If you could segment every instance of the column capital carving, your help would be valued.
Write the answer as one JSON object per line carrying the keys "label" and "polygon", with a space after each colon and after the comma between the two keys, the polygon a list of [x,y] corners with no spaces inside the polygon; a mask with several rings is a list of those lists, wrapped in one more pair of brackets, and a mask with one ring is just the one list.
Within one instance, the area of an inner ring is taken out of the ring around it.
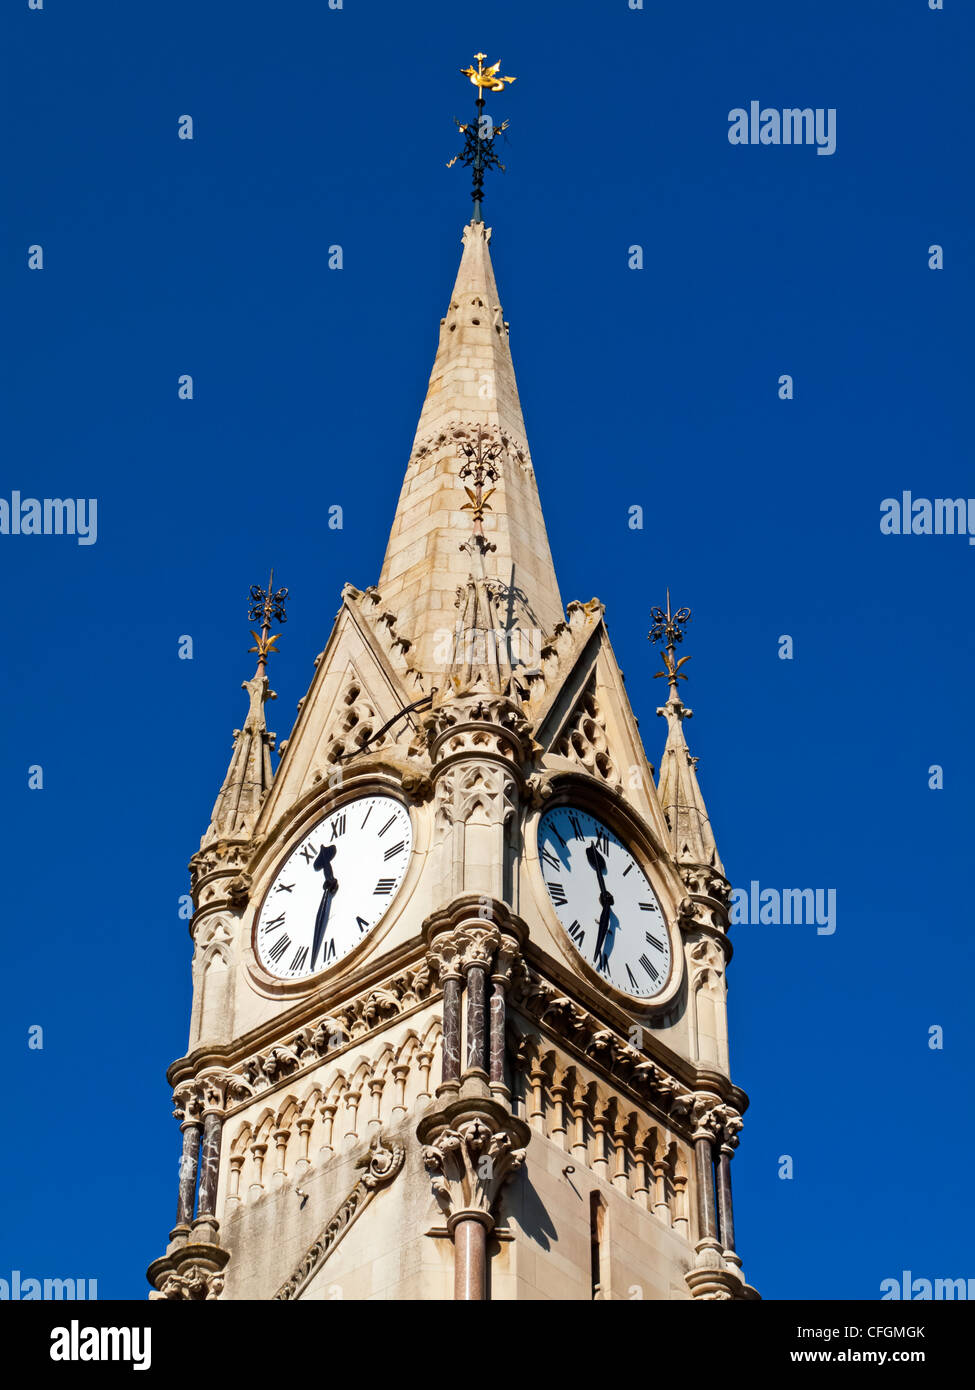
{"label": "column capital carving", "polygon": [[477,1219],[490,1231],[494,1224],[493,1209],[502,1187],[522,1168],[531,1131],[525,1123],[513,1116],[499,1104],[484,1100],[478,1107],[478,1113],[464,1115],[465,1102],[455,1103],[437,1114],[424,1117],[416,1131],[423,1145],[423,1161],[436,1199],[447,1218],[448,1228],[451,1232],[460,1220]]}
{"label": "column capital carving", "polygon": [[470,967],[476,964],[490,970],[496,952],[499,958],[495,968],[510,974],[518,957],[520,944],[528,934],[527,925],[500,901],[471,894],[464,894],[454,900],[450,905],[427,918],[423,925],[423,934],[428,944],[426,963],[429,969],[439,976],[441,983],[448,978],[462,978]]}
{"label": "column capital carving", "polygon": [[717,1137],[722,1151],[732,1156],[739,1143],[739,1136],[744,1122],[738,1111],[727,1105],[722,1104],[716,1107],[713,1113],[718,1127]]}
{"label": "column capital carving", "polygon": [[491,972],[491,980],[506,987],[518,976],[522,960],[521,948],[517,940],[507,936],[501,936],[496,952]]}
{"label": "column capital carving", "polygon": [[203,1115],[214,1113],[221,1115],[229,1108],[235,1104],[250,1097],[253,1093],[253,1087],[239,1075],[228,1071],[221,1070],[202,1074],[196,1080],[202,1100]]}
{"label": "column capital carving", "polygon": [[724,1109],[718,1096],[707,1092],[689,1092],[675,1096],[671,1104],[670,1115],[683,1117],[691,1131],[691,1138],[695,1142],[703,1138],[712,1143],[720,1139],[722,1124],[720,1111]]}
{"label": "column capital carving", "polygon": [[498,930],[489,922],[472,922],[438,935],[431,944],[426,957],[428,966],[439,974],[441,982],[449,978],[463,978],[474,964],[488,970],[501,940]]}

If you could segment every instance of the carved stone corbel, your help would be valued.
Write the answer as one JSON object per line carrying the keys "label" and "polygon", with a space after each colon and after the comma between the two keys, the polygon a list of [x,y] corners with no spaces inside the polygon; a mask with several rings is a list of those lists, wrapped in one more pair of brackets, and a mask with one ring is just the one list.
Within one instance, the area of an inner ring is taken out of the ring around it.
{"label": "carved stone corbel", "polygon": [[147,1276],[154,1289],[148,1295],[148,1300],[197,1301],[212,1301],[219,1298],[224,1283],[223,1272],[230,1257],[229,1251],[209,1242],[196,1241],[172,1250],[149,1266]]}
{"label": "carved stone corbel", "polygon": [[444,1127],[430,1145],[425,1145],[423,1151],[424,1166],[430,1175],[433,1192],[446,1217],[451,1233],[459,1221],[475,1216],[488,1228],[493,1226],[493,1208],[502,1186],[514,1176],[525,1160],[525,1148],[515,1146],[518,1136],[511,1125],[511,1117],[506,1117],[504,1128],[496,1129],[480,1116],[475,1116],[454,1128]]}
{"label": "carved stone corbel", "polygon": [[241,909],[247,905],[252,887],[252,877],[246,873],[240,873],[229,882],[227,890],[229,899],[232,906],[237,909]]}
{"label": "carved stone corbel", "polygon": [[502,1187],[521,1169],[532,1130],[494,1095],[461,1096],[422,1116],[416,1131],[435,1198],[447,1218],[447,1228],[455,1246],[455,1299],[469,1301],[486,1298],[487,1264],[487,1238],[495,1223],[494,1208]]}

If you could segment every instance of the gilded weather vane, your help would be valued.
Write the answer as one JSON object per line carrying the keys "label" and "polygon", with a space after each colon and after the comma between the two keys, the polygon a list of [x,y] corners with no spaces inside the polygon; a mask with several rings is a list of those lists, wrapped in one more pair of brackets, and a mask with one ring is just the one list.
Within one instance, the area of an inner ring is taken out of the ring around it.
{"label": "gilded weather vane", "polygon": [[272,568],[267,589],[251,585],[248,615],[250,621],[262,624],[260,634],[252,629],[251,634],[257,645],[248,650],[259,654],[258,673],[265,673],[268,654],[278,650],[275,644],[281,634],[269,635],[272,622],[283,624],[286,620],[285,605],[289,597],[288,588],[280,588],[275,592],[273,586],[273,572]]}
{"label": "gilded weather vane", "polygon": [[482,221],[481,208],[483,197],[484,173],[490,168],[505,169],[494,148],[496,137],[508,128],[508,120],[496,126],[485,110],[485,91],[502,92],[506,85],[515,81],[515,77],[499,75],[500,61],[487,68],[483,67],[484,53],[476,53],[477,69],[471,66],[461,71],[477,89],[475,121],[465,124],[455,121],[464,137],[464,148],[447,163],[448,168],[459,160],[465,167],[471,167],[473,172],[472,198],[474,205],[474,222]]}
{"label": "gilded weather vane", "polygon": [[666,612],[659,607],[651,608],[652,626],[647,638],[654,644],[665,640],[665,646],[660,654],[666,669],[653,674],[657,677],[668,679],[672,695],[678,699],[677,680],[688,678],[680,669],[691,657],[686,655],[675,662],[675,648],[684,638],[683,628],[691,620],[690,608],[681,608],[672,614],[670,595],[668,588]]}

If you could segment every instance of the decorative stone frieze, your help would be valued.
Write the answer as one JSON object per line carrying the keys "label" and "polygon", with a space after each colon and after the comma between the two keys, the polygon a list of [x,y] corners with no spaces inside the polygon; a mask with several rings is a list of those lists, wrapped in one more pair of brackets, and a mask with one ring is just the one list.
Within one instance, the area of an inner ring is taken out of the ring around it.
{"label": "decorative stone frieze", "polygon": [[[535,1021],[563,1039],[593,1066],[645,1103],[651,1104],[689,1136],[696,1130],[705,1130],[712,1139],[721,1132],[721,1121],[717,1113],[711,1114],[721,1103],[718,1094],[697,1094],[671,1076],[659,1062],[653,1062],[613,1029],[609,1028],[575,1000],[562,993],[529,967],[517,970],[509,995],[510,1003],[525,1017]],[[520,1066],[527,1045],[521,1032],[512,1031],[509,1042],[516,1064]]]}
{"label": "decorative stone frieze", "polygon": [[174,1114],[180,1119],[202,1115],[206,1096],[220,1086],[220,1101],[212,1106],[223,1111],[231,1109],[324,1057],[370,1035],[393,1019],[427,1001],[436,991],[429,966],[423,962],[396,976],[381,987],[375,987],[350,1000],[314,1024],[305,1026],[279,1042],[244,1060],[231,1070],[203,1073],[193,1080],[181,1082],[174,1092]]}

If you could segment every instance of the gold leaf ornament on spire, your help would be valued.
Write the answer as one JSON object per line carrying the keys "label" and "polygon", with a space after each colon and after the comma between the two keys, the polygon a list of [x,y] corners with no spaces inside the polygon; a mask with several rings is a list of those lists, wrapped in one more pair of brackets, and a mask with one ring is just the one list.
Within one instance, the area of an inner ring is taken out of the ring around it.
{"label": "gold leaf ornament on spire", "polygon": [[502,92],[505,88],[505,84],[513,83],[517,79],[512,76],[499,75],[501,60],[487,68],[483,68],[484,53],[477,53],[473,56],[477,61],[477,70],[472,66],[461,70],[462,74],[469,77],[470,82],[480,89],[496,92]]}

